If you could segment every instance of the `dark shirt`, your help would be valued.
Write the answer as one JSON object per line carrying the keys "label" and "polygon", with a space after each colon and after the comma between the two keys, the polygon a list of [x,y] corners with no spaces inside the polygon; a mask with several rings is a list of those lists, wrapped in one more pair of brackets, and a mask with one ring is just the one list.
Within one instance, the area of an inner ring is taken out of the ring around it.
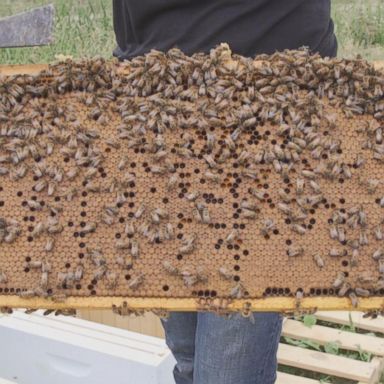
{"label": "dark shirt", "polygon": [[121,59],[128,59],[148,52],[152,49],[165,51],[176,46],[189,55],[197,52],[206,52],[222,42],[228,43],[234,53],[250,56],[261,53],[272,53],[277,50],[292,49],[307,46],[314,52],[318,52],[323,56],[335,56],[337,51],[337,43],[330,14],[330,0],[113,0],[114,28],[118,45],[113,54]]}

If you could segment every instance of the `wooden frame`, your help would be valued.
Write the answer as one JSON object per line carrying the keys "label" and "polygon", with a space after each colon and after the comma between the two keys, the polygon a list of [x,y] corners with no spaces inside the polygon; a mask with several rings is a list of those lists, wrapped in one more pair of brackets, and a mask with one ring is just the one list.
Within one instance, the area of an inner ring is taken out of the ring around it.
{"label": "wooden frame", "polygon": [[[56,302],[52,300],[39,298],[23,299],[15,295],[8,295],[6,296],[0,296],[0,307],[23,308],[50,308],[55,309],[68,308],[109,309],[113,305],[120,306],[125,300],[131,309],[141,309],[145,310],[158,309],[177,311],[195,311],[200,308],[198,300],[194,298],[144,298],[130,297],[126,298],[122,297],[69,297],[63,302]],[[380,297],[360,298],[358,307],[352,307],[349,298],[327,297],[307,297],[300,300],[300,310],[356,310],[365,311],[377,309],[384,310],[384,297]],[[297,309],[297,303],[295,299],[290,297],[268,297],[268,298],[244,300],[236,300],[229,304],[227,310],[241,310],[246,302],[251,304],[252,311],[292,311]],[[36,74],[43,70],[48,68],[48,64],[32,64],[30,65],[22,65],[0,66],[0,75],[31,74]],[[375,67],[379,69],[384,69],[384,61],[374,63]]]}

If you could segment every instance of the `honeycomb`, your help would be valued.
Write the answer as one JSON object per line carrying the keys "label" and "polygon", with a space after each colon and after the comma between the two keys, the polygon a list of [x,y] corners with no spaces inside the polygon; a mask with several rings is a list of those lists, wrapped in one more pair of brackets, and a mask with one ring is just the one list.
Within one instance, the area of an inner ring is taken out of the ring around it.
{"label": "honeycomb", "polygon": [[166,52],[153,51],[124,63],[99,59],[60,62],[36,76],[18,75],[0,78],[0,295],[18,295],[23,298],[46,298],[102,296],[184,298],[212,297],[235,299],[275,296],[347,296],[356,304],[359,297],[384,295],[384,139],[384,76],[364,60],[324,59],[303,49],[249,58],[234,55],[225,43],[206,54],[185,55],[176,48]]}

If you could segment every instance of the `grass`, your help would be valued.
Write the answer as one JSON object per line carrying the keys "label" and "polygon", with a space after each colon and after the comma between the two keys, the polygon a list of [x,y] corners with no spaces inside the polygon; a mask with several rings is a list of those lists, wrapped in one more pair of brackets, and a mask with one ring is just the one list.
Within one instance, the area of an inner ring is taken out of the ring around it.
{"label": "grass", "polygon": [[[46,47],[15,49],[0,49],[0,64],[40,63],[54,61],[57,55],[71,56],[75,58],[97,56],[110,57],[115,44],[112,21],[112,0],[0,0],[0,17],[9,15],[47,3],[52,2],[56,8],[55,33],[55,42],[50,46]],[[370,60],[384,60],[384,2],[380,0],[332,0],[332,12],[336,27],[336,31],[339,42],[339,56],[351,58],[359,54]]]}
{"label": "grass", "polygon": [[[55,31],[54,36],[55,40],[52,45],[43,47],[4,49],[0,49],[0,64],[39,63],[54,61],[57,55],[71,56],[76,58],[97,56],[110,57],[111,53],[115,46],[115,42],[112,21],[112,11],[111,0],[53,0],[56,9],[55,14]],[[36,5],[46,4],[48,1],[34,0],[25,0],[21,1],[5,0],[1,0],[0,9],[0,16],[15,13],[21,10],[28,9]],[[24,3],[24,7],[20,6]]]}
{"label": "grass", "polygon": [[352,58],[359,54],[370,60],[384,60],[384,2],[381,0],[366,0],[362,1],[358,0],[337,0],[332,2],[333,8],[332,13],[336,28],[336,32],[339,42],[339,56]]}

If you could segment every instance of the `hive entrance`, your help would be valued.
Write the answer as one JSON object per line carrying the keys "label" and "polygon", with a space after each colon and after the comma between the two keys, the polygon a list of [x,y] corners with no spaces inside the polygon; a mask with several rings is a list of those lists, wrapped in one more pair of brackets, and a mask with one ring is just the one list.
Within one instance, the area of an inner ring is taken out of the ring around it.
{"label": "hive entrance", "polygon": [[20,76],[4,78],[0,87],[1,161],[0,214],[1,222],[0,295],[48,296],[215,297],[252,298],[295,295],[299,291],[306,295],[346,295],[351,297],[384,294],[384,252],[382,228],[384,200],[384,146],[382,142],[383,76],[363,61],[324,60],[305,51],[298,51],[259,57],[260,65],[241,57],[231,57],[227,46],[220,46],[209,55],[186,56],[174,49],[165,54],[153,52],[123,65],[99,60],[60,63],[36,77]]}

